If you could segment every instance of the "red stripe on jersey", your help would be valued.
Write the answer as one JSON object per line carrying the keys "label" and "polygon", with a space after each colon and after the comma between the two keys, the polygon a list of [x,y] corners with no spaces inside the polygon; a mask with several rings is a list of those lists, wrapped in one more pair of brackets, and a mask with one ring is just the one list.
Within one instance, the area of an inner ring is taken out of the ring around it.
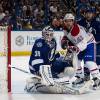
{"label": "red stripe on jersey", "polygon": [[71,35],[73,36],[77,36],[79,34],[80,30],[78,25],[76,24],[75,23],[73,29],[72,27]]}
{"label": "red stripe on jersey", "polygon": [[92,72],[99,69],[96,69],[98,68],[90,70]]}

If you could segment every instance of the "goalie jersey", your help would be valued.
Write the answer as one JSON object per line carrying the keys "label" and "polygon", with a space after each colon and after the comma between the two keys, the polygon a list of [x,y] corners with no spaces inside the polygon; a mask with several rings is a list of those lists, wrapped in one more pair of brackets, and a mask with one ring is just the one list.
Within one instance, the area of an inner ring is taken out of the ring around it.
{"label": "goalie jersey", "polygon": [[49,44],[42,38],[38,39],[37,39],[34,44],[32,50],[31,57],[30,55],[29,65],[31,66],[29,66],[31,73],[36,74],[34,73],[39,71],[39,66],[42,65],[51,65],[55,60],[55,58],[61,56],[59,54],[55,54],[57,44],[56,43],[55,39],[51,39],[53,40],[49,43],[51,44]]}

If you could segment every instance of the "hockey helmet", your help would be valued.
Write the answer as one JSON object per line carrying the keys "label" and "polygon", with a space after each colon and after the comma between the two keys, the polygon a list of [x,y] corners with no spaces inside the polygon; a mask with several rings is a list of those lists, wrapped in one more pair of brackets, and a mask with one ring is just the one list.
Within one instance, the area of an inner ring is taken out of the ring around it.
{"label": "hockey helmet", "polygon": [[67,13],[64,18],[64,20],[70,19],[74,20],[75,18],[73,14],[71,13]]}
{"label": "hockey helmet", "polygon": [[42,31],[42,36],[47,42],[48,40],[48,42],[52,40],[54,36],[54,32],[53,28],[49,27],[51,26],[46,26]]}

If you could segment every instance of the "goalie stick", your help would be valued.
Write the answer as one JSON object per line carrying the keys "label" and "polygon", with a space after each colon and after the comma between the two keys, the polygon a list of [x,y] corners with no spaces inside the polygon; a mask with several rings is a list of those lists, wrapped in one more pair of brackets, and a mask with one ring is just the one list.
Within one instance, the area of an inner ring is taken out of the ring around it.
{"label": "goalie stick", "polygon": [[[48,84],[49,85],[53,85],[54,83],[51,73],[51,71],[46,71],[51,69],[47,66],[47,69],[46,67],[44,68],[45,65],[40,67],[42,72],[41,73],[42,77],[32,74],[29,72],[20,68],[13,66],[9,65],[9,67],[20,71],[28,74],[32,77],[37,78],[42,80],[40,81],[47,85]],[[50,75],[50,79],[49,77]],[[48,68],[49,68],[49,69],[48,70]],[[47,75],[47,73],[48,73],[48,74]],[[45,76],[45,77],[44,78],[44,76]]]}
{"label": "goalie stick", "polygon": [[29,72],[23,69],[13,66],[9,65],[10,68],[15,69],[22,72],[27,74],[31,76],[31,77],[35,77],[39,79],[40,79],[42,78],[36,75],[32,74]]}
{"label": "goalie stick", "polygon": [[[54,81],[56,85],[57,84],[58,84],[57,86],[59,89],[60,87],[63,95],[63,93],[66,94],[67,93],[68,95],[68,93],[76,95],[79,95],[85,93],[89,90],[89,87],[93,84],[91,80],[87,82],[82,86],[83,87],[77,88],[77,89],[67,85],[63,85],[59,83]],[[18,70],[27,74],[33,77],[33,78],[37,78],[40,79],[42,78],[36,75],[34,75],[25,70],[19,68],[14,66],[9,65],[9,67],[10,67],[14,69]],[[42,84],[41,83],[41,85],[42,85]],[[44,85],[43,84],[43,86],[44,86]],[[61,92],[60,91],[60,93],[61,93]]]}
{"label": "goalie stick", "polygon": [[[42,72],[41,73],[42,77],[32,74],[29,72],[23,69],[13,66],[9,65],[9,67],[20,71],[26,73],[32,77],[35,78],[41,79],[41,83],[42,81],[45,85],[49,84],[47,85],[53,85],[54,83],[51,73],[51,72],[52,71],[47,71],[48,69],[49,68],[49,70],[51,69],[48,67],[48,65],[46,69],[46,67],[44,68],[45,65],[40,67]],[[50,74],[50,79],[49,77]],[[48,74],[47,75],[47,73],[48,73]],[[45,76],[45,77],[44,78],[44,76]]]}

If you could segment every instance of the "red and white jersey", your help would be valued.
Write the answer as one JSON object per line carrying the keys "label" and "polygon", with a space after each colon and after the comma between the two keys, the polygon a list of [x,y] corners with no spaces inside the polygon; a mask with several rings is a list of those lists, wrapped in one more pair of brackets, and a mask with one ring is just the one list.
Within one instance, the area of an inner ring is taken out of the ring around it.
{"label": "red and white jersey", "polygon": [[93,34],[89,33],[86,33],[86,32],[83,27],[77,24],[74,24],[74,25],[70,32],[67,32],[67,30],[64,30],[64,35],[67,36],[67,37],[74,45],[78,47],[80,51],[81,51],[85,50],[88,44],[96,42],[95,41]]}

